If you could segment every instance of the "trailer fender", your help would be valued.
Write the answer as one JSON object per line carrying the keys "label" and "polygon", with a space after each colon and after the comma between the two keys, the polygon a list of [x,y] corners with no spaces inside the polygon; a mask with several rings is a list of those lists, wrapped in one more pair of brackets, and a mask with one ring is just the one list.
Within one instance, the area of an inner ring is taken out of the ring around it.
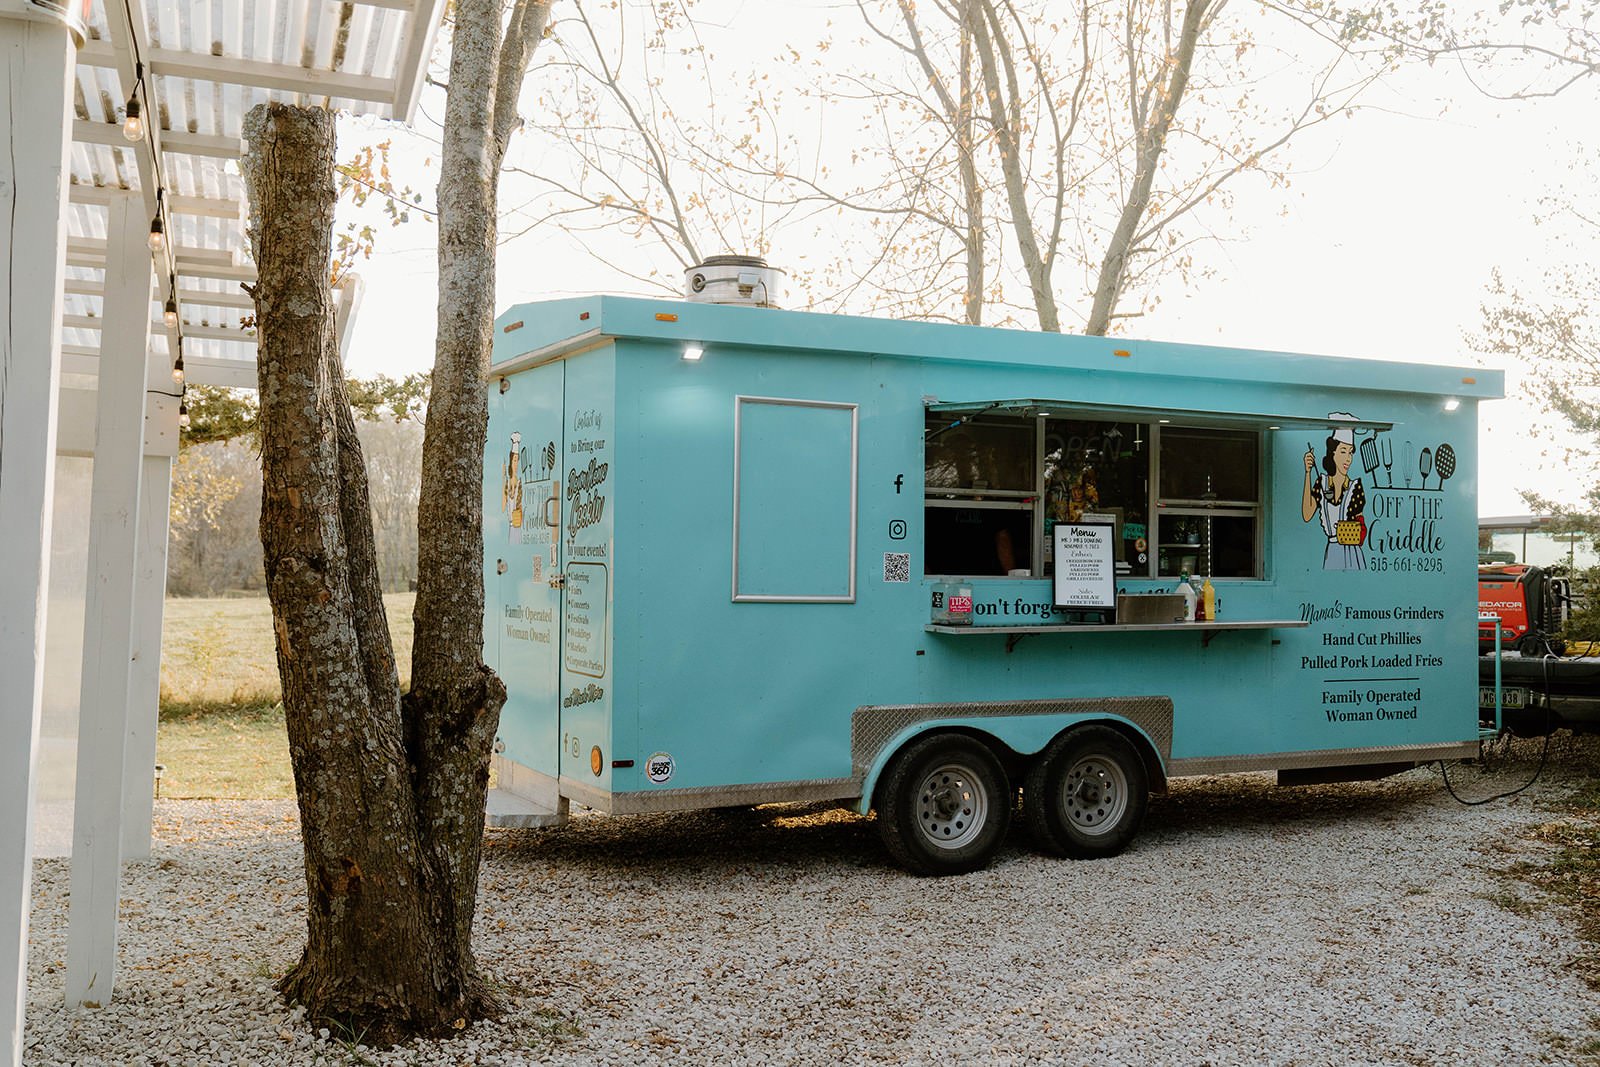
{"label": "trailer fender", "polygon": [[955,715],[931,717],[903,726],[880,744],[872,744],[870,754],[863,751],[860,713],[877,709],[859,708],[852,740],[853,757],[860,761],[855,770],[863,786],[855,809],[864,814],[871,810],[876,787],[890,760],[915,738],[934,732],[954,732],[976,737],[994,749],[1003,762],[1016,762],[1043,751],[1060,733],[1077,726],[1096,722],[1108,724],[1128,735],[1144,755],[1153,789],[1165,781],[1165,760],[1170,758],[1171,702],[1160,698],[1166,709],[1164,721],[1140,723],[1125,715],[1113,713],[1103,704],[1091,710],[1022,712],[1017,714]]}

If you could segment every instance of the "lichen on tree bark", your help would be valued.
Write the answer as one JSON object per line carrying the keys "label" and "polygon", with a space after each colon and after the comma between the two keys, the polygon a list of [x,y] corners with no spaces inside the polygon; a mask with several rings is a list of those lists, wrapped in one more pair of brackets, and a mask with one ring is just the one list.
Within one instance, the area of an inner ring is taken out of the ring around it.
{"label": "lichen on tree bark", "polygon": [[548,21],[550,3],[516,0],[504,25],[501,0],[463,0],[456,6],[440,185],[440,308],[437,352],[427,416],[419,522],[419,577],[411,691],[402,703],[381,594],[365,472],[335,340],[329,282],[334,202],[334,117],[325,110],[268,103],[246,116],[244,172],[252,203],[248,231],[255,254],[263,493],[261,532],[301,819],[308,896],[306,949],[279,987],[312,1014],[380,1042],[455,1031],[498,1008],[477,968],[471,945],[490,753],[506,690],[482,659],[482,475],[487,417],[485,384],[493,316],[496,187],[505,146],[517,124],[517,101],[527,62]]}

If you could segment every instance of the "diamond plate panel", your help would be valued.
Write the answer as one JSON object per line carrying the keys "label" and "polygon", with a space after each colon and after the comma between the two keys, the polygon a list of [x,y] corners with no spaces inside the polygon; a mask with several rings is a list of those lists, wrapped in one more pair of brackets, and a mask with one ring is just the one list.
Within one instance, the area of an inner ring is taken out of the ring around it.
{"label": "diamond plate panel", "polygon": [[1127,719],[1140,727],[1151,738],[1164,764],[1170,758],[1173,730],[1173,704],[1169,697],[1071,698],[1022,701],[863,706],[853,713],[851,744],[853,770],[858,782],[863,782],[868,770],[889,740],[906,728],[921,722],[944,718],[984,718],[1024,715],[1113,715]]}

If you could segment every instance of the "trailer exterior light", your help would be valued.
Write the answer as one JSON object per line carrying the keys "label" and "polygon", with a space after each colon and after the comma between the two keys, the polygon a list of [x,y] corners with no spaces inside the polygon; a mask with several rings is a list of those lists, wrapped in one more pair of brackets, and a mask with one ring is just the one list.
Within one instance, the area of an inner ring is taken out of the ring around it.
{"label": "trailer exterior light", "polygon": [[1157,421],[1161,424],[1170,424],[1171,420],[1169,419],[1160,419]]}
{"label": "trailer exterior light", "polygon": [[1460,399],[1452,397],[1446,399],[1443,406],[1445,411],[1456,411],[1460,406]]}
{"label": "trailer exterior light", "polygon": [[682,356],[682,360],[693,362],[698,361],[704,356],[704,350],[703,346],[697,345],[689,345],[685,347]]}

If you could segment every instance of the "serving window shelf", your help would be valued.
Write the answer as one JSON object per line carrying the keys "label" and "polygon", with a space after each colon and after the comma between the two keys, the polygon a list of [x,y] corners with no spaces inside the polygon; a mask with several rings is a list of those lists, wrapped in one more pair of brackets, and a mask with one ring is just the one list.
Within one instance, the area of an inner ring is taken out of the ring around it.
{"label": "serving window shelf", "polygon": [[1310,625],[1307,621],[1282,619],[1278,620],[1229,620],[1149,624],[1066,624],[1019,626],[998,626],[927,624],[924,628],[926,632],[952,636],[1005,635],[1007,653],[1024,637],[1036,634],[1078,634],[1118,632],[1193,632],[1201,634],[1203,647],[1207,647],[1216,635],[1225,631],[1305,628]]}

